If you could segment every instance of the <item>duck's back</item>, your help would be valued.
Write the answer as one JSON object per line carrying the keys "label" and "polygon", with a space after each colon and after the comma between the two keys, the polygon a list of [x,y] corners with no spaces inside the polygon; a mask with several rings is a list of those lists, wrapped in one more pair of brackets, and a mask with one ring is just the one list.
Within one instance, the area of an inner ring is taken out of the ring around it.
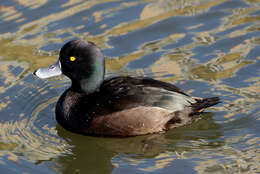
{"label": "duck's back", "polygon": [[130,77],[115,77],[111,79],[105,80],[101,86],[99,91],[100,97],[100,101],[103,100],[104,102],[103,108],[108,108],[110,113],[118,111],[141,106],[152,107],[156,107],[168,110],[172,112],[183,109],[184,107],[196,102],[193,98],[186,94],[179,88],[171,84],[149,78],[139,77]]}
{"label": "duck's back", "polygon": [[[171,128],[187,124],[199,118],[191,113],[197,112],[204,108],[211,106],[218,103],[218,98],[204,99],[196,99],[186,94],[176,86],[149,78],[137,77],[116,77],[104,81],[97,92],[89,95],[80,95],[77,97],[74,96],[73,108],[69,111],[70,115],[74,119],[79,119],[73,124],[82,124],[78,126],[73,127],[78,128],[78,132],[87,134],[117,136],[129,136],[140,135],[164,131]],[[82,126],[85,118],[86,126]],[[73,93],[68,96],[72,97]],[[69,101],[67,97],[63,97]],[[80,122],[76,123],[80,118]]]}

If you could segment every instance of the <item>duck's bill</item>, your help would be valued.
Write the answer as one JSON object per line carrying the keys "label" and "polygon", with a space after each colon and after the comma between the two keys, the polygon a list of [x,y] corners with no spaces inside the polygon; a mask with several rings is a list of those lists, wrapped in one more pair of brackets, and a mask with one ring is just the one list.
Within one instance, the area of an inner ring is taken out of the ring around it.
{"label": "duck's bill", "polygon": [[43,68],[41,68],[35,71],[33,74],[40,78],[48,78],[61,75],[62,73],[61,68],[60,61],[57,61],[56,63],[47,67]]}

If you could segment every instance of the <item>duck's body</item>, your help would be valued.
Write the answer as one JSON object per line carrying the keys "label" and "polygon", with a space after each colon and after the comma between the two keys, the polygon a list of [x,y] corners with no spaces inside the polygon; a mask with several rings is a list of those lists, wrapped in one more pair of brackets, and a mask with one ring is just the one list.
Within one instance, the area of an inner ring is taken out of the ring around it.
{"label": "duck's body", "polygon": [[[191,123],[201,117],[199,113],[206,108],[219,103],[219,98],[216,97],[204,99],[196,98],[190,96],[174,85],[149,78],[141,77],[115,77],[107,80],[103,80],[104,74],[103,56],[94,44],[88,42],[78,41],[71,41],[62,48],[60,55],[60,65],[63,73],[72,79],[72,87],[65,91],[57,103],[56,108],[56,119],[63,127],[71,131],[83,134],[105,136],[130,136],[141,135],[165,131],[171,128],[177,127]],[[74,58],[83,64],[78,65],[74,63]],[[77,51],[79,52],[87,47],[86,52],[78,54]],[[36,75],[41,77],[42,72],[36,71]],[[70,61],[64,61],[65,57],[70,57]],[[85,63],[84,69],[81,67]],[[92,53],[88,53],[91,49]],[[86,58],[89,61],[85,62]]]}
{"label": "duck's body", "polygon": [[111,135],[116,136],[130,136],[147,134],[165,131],[171,128],[176,127],[190,123],[201,117],[191,114],[209,106],[205,104],[213,105],[219,100],[216,98],[212,98],[205,103],[201,101],[200,106],[196,105],[200,99],[195,99],[182,92],[181,90],[173,85],[148,78],[144,78],[140,77],[136,78],[130,77],[116,77],[105,81],[104,81],[98,90],[90,94],[86,94],[75,91],[70,87],[60,98],[56,107],[56,119],[63,127],[72,131],[84,134],[98,135],[107,136]]}

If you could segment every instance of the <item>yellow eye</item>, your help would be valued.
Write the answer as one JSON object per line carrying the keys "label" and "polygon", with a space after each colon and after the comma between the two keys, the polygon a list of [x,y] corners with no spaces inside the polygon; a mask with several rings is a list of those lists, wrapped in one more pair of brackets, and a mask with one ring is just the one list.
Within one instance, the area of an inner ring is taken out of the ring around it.
{"label": "yellow eye", "polygon": [[70,59],[70,61],[75,61],[77,59],[75,57],[71,56]]}

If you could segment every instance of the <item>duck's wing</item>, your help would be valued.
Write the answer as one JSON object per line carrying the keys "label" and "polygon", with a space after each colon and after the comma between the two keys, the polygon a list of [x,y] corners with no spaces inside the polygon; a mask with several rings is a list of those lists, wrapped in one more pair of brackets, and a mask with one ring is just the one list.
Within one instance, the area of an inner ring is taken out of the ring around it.
{"label": "duck's wing", "polygon": [[161,108],[166,109],[172,112],[183,109],[187,106],[189,106],[193,103],[196,103],[196,100],[184,92],[179,88],[171,84],[149,78],[137,77],[130,77],[117,77],[104,81],[100,88],[99,95],[102,99],[102,103],[103,107],[101,108],[106,108],[107,112],[119,111],[136,107],[140,106],[153,107],[157,107]]}
{"label": "duck's wing", "polygon": [[183,91],[183,90],[176,86],[172,84],[161,81],[156,80],[148,77],[135,77],[125,76],[121,76],[119,77],[115,77],[105,80],[103,84],[102,83],[102,88],[107,89],[111,89],[111,87],[113,91],[115,89],[119,86],[121,87],[140,86],[147,87],[151,87],[168,90],[169,91],[175,92],[188,96],[190,96]]}

